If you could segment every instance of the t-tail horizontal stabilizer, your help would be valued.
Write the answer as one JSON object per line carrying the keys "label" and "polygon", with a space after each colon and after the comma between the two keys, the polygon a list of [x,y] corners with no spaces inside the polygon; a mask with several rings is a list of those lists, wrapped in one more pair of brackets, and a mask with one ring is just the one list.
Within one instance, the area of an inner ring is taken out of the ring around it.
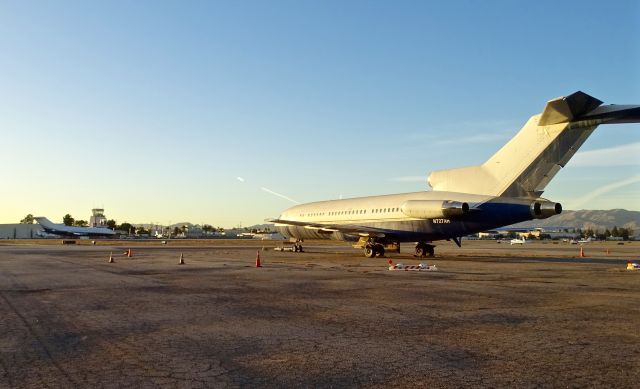
{"label": "t-tail horizontal stabilizer", "polygon": [[634,123],[640,122],[640,105],[602,105],[601,101],[580,91],[567,96],[551,100],[547,103],[543,112],[531,117],[520,131],[504,146],[482,165],[437,171],[432,172],[428,179],[429,185],[436,191],[457,192],[495,196],[522,197],[539,197],[547,185],[560,169],[564,167],[599,124]]}

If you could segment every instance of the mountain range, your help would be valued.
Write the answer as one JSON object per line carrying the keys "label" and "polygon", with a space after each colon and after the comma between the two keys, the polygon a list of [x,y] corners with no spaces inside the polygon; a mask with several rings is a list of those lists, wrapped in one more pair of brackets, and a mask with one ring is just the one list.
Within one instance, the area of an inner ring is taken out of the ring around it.
{"label": "mountain range", "polygon": [[568,210],[564,211],[560,214],[546,219],[529,221],[516,224],[512,227],[560,227],[571,228],[590,229],[595,231],[599,230],[603,231],[607,229],[611,230],[614,226],[619,227],[630,228],[636,233],[640,232],[640,212],[621,209],[614,209],[612,210],[580,210],[576,211]]}

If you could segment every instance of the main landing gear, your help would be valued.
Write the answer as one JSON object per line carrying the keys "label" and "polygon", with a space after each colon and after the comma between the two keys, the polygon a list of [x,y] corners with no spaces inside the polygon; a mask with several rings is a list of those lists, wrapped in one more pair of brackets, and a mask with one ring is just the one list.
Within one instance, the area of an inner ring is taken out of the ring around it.
{"label": "main landing gear", "polygon": [[434,254],[434,247],[436,246],[423,242],[418,242],[416,245],[415,250],[415,254],[414,256],[423,258],[428,256],[433,258]]}
{"label": "main landing gear", "polygon": [[361,237],[357,244],[353,247],[363,248],[365,256],[368,258],[380,257],[384,257],[385,251],[390,252],[400,252],[400,242],[386,238],[371,238]]}
{"label": "main landing gear", "polygon": [[385,246],[380,243],[373,242],[369,242],[365,245],[364,250],[364,255],[368,258],[373,258],[377,256],[382,257],[384,256],[385,252]]}
{"label": "main landing gear", "polygon": [[[368,238],[370,239],[361,238],[358,245],[354,245],[354,247],[359,247],[363,248],[365,257],[369,258],[382,257],[385,255],[385,248],[389,250],[393,250],[398,253],[400,253],[400,242],[376,239]],[[422,258],[427,257],[434,257],[434,245],[424,242],[418,242],[415,247],[415,252],[414,256]]]}

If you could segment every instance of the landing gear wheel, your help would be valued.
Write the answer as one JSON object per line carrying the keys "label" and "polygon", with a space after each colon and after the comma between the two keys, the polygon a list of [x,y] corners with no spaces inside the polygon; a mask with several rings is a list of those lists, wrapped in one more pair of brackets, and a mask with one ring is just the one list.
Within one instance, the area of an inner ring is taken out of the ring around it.
{"label": "landing gear wheel", "polygon": [[434,248],[435,246],[427,244],[426,246],[426,250],[429,257],[434,257]]}
{"label": "landing gear wheel", "polygon": [[364,248],[364,253],[365,257],[370,258],[374,258],[376,255],[377,250],[376,249],[374,245],[367,244]]}
{"label": "landing gear wheel", "polygon": [[384,257],[385,251],[385,250],[384,246],[380,245],[379,244],[376,248],[376,255],[379,257]]}
{"label": "landing gear wheel", "polygon": [[416,246],[415,252],[415,256],[418,257],[426,257],[428,254],[429,258],[434,256],[434,246],[423,242],[419,242]]}

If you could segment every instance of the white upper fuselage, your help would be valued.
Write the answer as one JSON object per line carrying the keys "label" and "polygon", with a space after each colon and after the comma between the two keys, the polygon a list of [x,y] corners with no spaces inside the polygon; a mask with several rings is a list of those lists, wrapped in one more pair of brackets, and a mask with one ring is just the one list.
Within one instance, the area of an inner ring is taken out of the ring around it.
{"label": "white upper fuselage", "polygon": [[[450,192],[426,191],[418,192],[315,202],[294,206],[284,211],[274,222],[277,230],[285,236],[300,239],[332,239],[341,240],[356,236],[383,238],[401,242],[429,241],[463,236],[488,229],[532,219],[532,208],[535,203],[550,203],[542,199],[498,197]],[[450,203],[464,204],[466,211],[458,213],[443,211]],[[424,213],[419,207],[426,204],[428,208]],[[438,208],[438,204],[444,204],[443,208]]]}
{"label": "white upper fuselage", "polygon": [[345,199],[314,202],[298,205],[287,209],[280,215],[280,219],[287,220],[314,223],[341,224],[348,224],[355,223],[401,221],[420,220],[419,218],[411,217],[404,214],[401,209],[403,204],[409,200],[451,200],[469,203],[472,208],[493,198],[489,196],[447,192],[424,191],[408,193],[373,196]]}

